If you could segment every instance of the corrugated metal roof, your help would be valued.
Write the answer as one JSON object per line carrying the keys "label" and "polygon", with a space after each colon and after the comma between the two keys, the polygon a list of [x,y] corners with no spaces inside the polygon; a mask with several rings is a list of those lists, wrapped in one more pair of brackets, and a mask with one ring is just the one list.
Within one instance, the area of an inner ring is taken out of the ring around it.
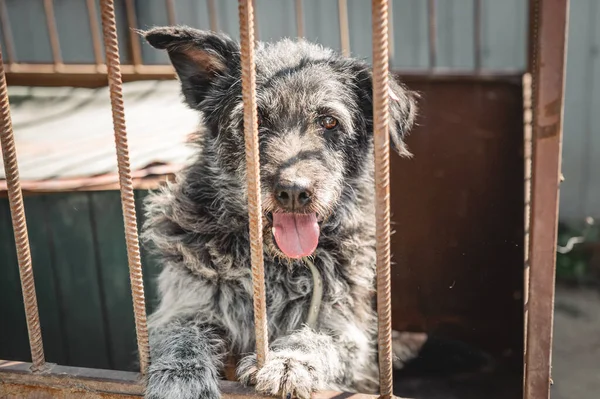
{"label": "corrugated metal roof", "polygon": [[[9,87],[9,95],[20,173],[23,189],[35,191],[60,191],[110,185],[117,182],[116,176],[117,170],[111,111],[108,88],[93,89],[73,88]],[[186,143],[189,137],[198,129],[198,115],[183,104],[178,81],[145,81],[128,83],[123,86],[126,118],[132,171],[137,180],[150,176],[169,174],[179,169],[193,151]],[[0,179],[5,178],[3,165],[0,164]],[[0,183],[0,190],[7,188],[3,179]]]}

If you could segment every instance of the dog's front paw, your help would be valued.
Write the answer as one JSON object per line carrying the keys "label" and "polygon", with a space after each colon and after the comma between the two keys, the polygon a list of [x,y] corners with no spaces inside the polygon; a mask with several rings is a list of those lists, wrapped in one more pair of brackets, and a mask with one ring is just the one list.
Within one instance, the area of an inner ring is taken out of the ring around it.
{"label": "dog's front paw", "polygon": [[309,399],[312,392],[316,391],[320,386],[321,376],[311,364],[311,360],[303,353],[292,351],[270,352],[264,367],[257,369],[256,360],[256,355],[250,355],[243,359],[239,364],[237,372],[239,381],[247,385],[255,385],[257,391],[263,394],[273,396],[279,396],[285,399],[297,398],[300,399]]}
{"label": "dog's front paw", "polygon": [[220,394],[217,379],[202,374],[201,370],[192,368],[190,369],[179,368],[175,369],[149,370],[147,384],[144,399],[220,399]]}

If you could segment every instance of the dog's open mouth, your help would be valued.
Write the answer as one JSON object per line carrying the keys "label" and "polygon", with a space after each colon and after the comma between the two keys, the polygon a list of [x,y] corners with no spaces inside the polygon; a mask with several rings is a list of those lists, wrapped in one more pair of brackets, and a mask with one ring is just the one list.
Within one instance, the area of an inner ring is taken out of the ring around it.
{"label": "dog's open mouth", "polygon": [[299,259],[313,254],[317,247],[319,239],[320,229],[316,213],[286,213],[276,212],[268,215],[268,219],[272,221],[272,231],[277,247],[288,257],[294,259]]}

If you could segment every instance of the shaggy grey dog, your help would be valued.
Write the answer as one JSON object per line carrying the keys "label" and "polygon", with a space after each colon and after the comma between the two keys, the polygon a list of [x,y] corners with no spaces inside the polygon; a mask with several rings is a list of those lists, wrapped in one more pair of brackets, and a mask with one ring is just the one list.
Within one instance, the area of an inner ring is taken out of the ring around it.
{"label": "shaggy grey dog", "polygon": [[[164,266],[158,280],[160,305],[149,320],[151,352],[146,398],[220,398],[219,382],[226,353],[240,357],[236,372],[240,380],[265,394],[305,398],[318,389],[377,392],[378,382],[374,296],[375,262],[372,93],[372,69],[363,61],[342,57],[331,50],[303,41],[284,40],[274,44],[257,44],[256,69],[264,233],[265,266],[270,352],[264,368],[256,369],[251,270],[249,244],[239,45],[227,36],[183,27],[162,27],[143,32],[146,39],[154,48],[166,49],[179,77],[186,103],[201,115],[201,131],[196,138],[197,156],[170,184],[148,198],[144,239],[152,243]],[[414,96],[392,80],[390,94],[390,133],[392,143],[401,155],[409,155],[402,140],[415,119]],[[305,325],[313,288],[312,273],[303,260],[312,259],[323,280],[323,297],[315,328]]]}

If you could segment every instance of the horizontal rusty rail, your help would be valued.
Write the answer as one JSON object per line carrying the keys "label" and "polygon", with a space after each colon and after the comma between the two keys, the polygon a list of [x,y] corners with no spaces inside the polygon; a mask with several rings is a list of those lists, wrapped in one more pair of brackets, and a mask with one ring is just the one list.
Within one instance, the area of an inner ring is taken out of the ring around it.
{"label": "horizontal rusty rail", "polygon": [[[27,398],[38,398],[53,397],[74,399],[121,398],[138,398],[143,396],[143,386],[140,381],[140,374],[133,372],[71,367],[49,364],[47,370],[42,373],[34,373],[30,371],[31,363],[0,361],[0,398],[10,397]],[[240,383],[228,381],[221,381],[220,386],[223,399],[230,399],[263,398],[252,388],[243,387]],[[377,399],[376,395],[345,393],[330,391],[321,391],[313,395],[313,399]]]}
{"label": "horizontal rusty rail", "polygon": [[[50,73],[61,74],[70,74],[77,75],[92,74],[107,75],[107,68],[106,64],[97,65],[95,64],[63,64],[58,68],[53,64],[20,64],[9,64],[5,65],[5,70],[7,74],[11,73],[16,74],[46,74]],[[136,66],[134,65],[122,64],[121,69],[123,74],[154,75],[165,75],[165,77],[175,77],[175,71],[171,65],[142,65]]]}
{"label": "horizontal rusty rail", "polygon": [[[57,71],[53,64],[8,64],[4,66],[7,71],[7,80],[9,85],[38,86],[61,86],[96,87],[106,86],[107,69],[105,64],[65,64]],[[475,75],[472,71],[438,68],[434,70],[410,69],[395,70],[395,73],[405,79],[411,80],[416,79],[447,80],[466,80],[489,81],[508,78],[520,82],[523,71],[515,70],[481,70]],[[122,77],[124,82],[147,80],[156,80],[175,79],[174,69],[169,65],[142,65],[138,66],[123,64],[121,68]]]}
{"label": "horizontal rusty rail", "polygon": [[[9,85],[30,86],[69,86],[93,88],[106,86],[107,78],[107,66],[103,64],[62,64],[58,69],[52,64],[7,64],[5,67],[7,80]],[[124,82],[147,80],[156,80],[175,79],[175,71],[171,65],[121,65],[121,74]]]}

